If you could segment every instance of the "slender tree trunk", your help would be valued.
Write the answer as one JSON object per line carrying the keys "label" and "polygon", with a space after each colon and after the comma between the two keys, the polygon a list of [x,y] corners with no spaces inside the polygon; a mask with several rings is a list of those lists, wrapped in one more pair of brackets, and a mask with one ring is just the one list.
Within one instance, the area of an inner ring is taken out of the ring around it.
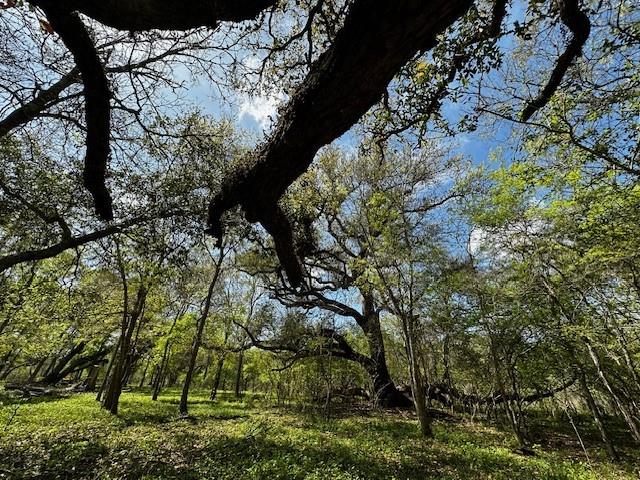
{"label": "slender tree trunk", "polygon": [[615,404],[627,423],[634,439],[640,443],[640,429],[637,424],[635,419],[625,402],[621,399],[612,386],[606,374],[602,368],[599,357],[589,340],[584,338],[590,356],[598,374],[602,382],[614,401]]}
{"label": "slender tree trunk", "polygon": [[[528,440],[520,427],[520,421],[511,399],[506,399],[503,403],[505,413],[513,432],[521,448],[526,448],[528,445]],[[500,369],[500,363],[498,359],[498,354],[493,335],[490,335],[490,340],[491,358],[494,370],[495,379],[497,390],[503,397],[507,397],[507,393],[505,385]],[[514,390],[514,396],[516,393]]]}
{"label": "slender tree trunk", "polygon": [[210,400],[215,400],[218,392],[223,371],[224,361],[225,359],[223,354],[217,362],[217,367],[213,382],[210,396]]}
{"label": "slender tree trunk", "polygon": [[169,359],[171,341],[170,343],[170,337],[179,319],[187,310],[188,306],[184,306],[183,308],[179,309],[167,334],[167,339],[163,350],[163,354],[156,374],[152,386],[152,400],[156,402],[162,387]]}
{"label": "slender tree trunk", "polygon": [[158,365],[160,364],[156,364],[153,369],[152,374],[149,380],[148,387],[153,387],[155,384],[156,379],[158,375],[160,366]]}
{"label": "slender tree trunk", "polygon": [[415,343],[415,337],[414,326],[415,318],[402,318],[406,340],[406,347],[409,366],[413,401],[420,426],[420,432],[425,437],[430,437],[433,435],[432,428],[432,420],[427,409],[426,398],[425,383],[421,373],[420,368],[417,349]]}
{"label": "slender tree trunk", "polygon": [[637,391],[640,391],[640,380],[636,365],[632,355],[629,351],[628,347],[628,343],[625,335],[617,320],[612,317],[611,320],[612,323],[616,332],[618,342],[622,350],[626,365],[631,374],[634,381],[635,387]]}
{"label": "slender tree trunk", "polygon": [[452,383],[451,379],[450,366],[450,340],[449,335],[445,335],[443,342],[443,380],[444,384],[451,389]]}
{"label": "slender tree trunk", "polygon": [[202,374],[202,379],[203,383],[206,381],[210,366],[212,360],[212,356],[211,351],[208,351],[205,363],[204,370]]}
{"label": "slender tree trunk", "polygon": [[242,393],[242,388],[241,384],[242,380],[242,374],[244,355],[244,351],[240,351],[238,358],[236,374],[235,383],[235,394],[236,398],[241,397]]}
{"label": "slender tree trunk", "polygon": [[47,357],[45,357],[39,361],[36,365],[34,369],[31,373],[27,381],[31,383],[35,381],[40,371],[44,365],[47,359]]}
{"label": "slender tree trunk", "polygon": [[216,284],[220,274],[222,262],[224,257],[224,252],[221,247],[219,256],[215,266],[215,271],[209,286],[204,304],[203,309],[197,323],[197,330],[192,345],[188,368],[185,378],[180,402],[179,409],[181,415],[187,415],[188,411],[188,396],[191,383],[193,376],[199,350],[202,340],[205,324],[210,311],[211,303]]}
{"label": "slender tree trunk", "polygon": [[150,362],[150,357],[148,357],[146,362],[142,373],[142,377],[139,384],[139,388],[143,388],[147,373]]}
{"label": "slender tree trunk", "polygon": [[598,429],[608,455],[611,460],[616,461],[618,460],[618,455],[610,438],[605,427],[601,413],[590,391],[587,383],[585,374],[581,367],[578,367],[578,380],[584,398],[592,414],[595,423]]}
{"label": "slender tree trunk", "polygon": [[179,411],[181,415],[188,415],[188,396],[191,383],[193,376],[198,353],[201,342],[203,332],[206,321],[206,317],[202,316],[198,319],[197,326],[197,331],[193,341],[189,363],[184,382],[179,407]]}
{"label": "slender tree trunk", "polygon": [[163,356],[154,382],[152,396],[152,400],[156,401],[159,395],[161,389],[163,385],[167,366],[169,359],[170,346],[170,342],[168,340],[163,351]]}
{"label": "slender tree trunk", "polygon": [[116,361],[116,359],[119,354],[120,347],[122,338],[120,337],[117,342],[115,346],[114,350],[108,364],[103,380],[99,389],[96,396],[97,401],[102,401],[102,396],[105,390],[107,384],[109,380],[111,372]]}
{"label": "slender tree trunk", "polygon": [[529,445],[529,437],[525,420],[524,413],[522,409],[522,403],[518,387],[515,366],[514,362],[509,361],[509,377],[511,381],[511,387],[513,394],[513,400],[505,402],[511,405],[511,413],[513,417],[514,428],[517,430],[517,435],[521,444],[525,446]]}
{"label": "slender tree trunk", "polygon": [[55,365],[57,361],[57,357],[60,353],[59,351],[51,356],[51,360],[49,362],[42,375],[43,378],[47,376],[51,370]]}
{"label": "slender tree trunk", "polygon": [[89,371],[84,383],[84,388],[86,392],[91,392],[95,391],[97,380],[99,373],[101,367],[95,365],[90,367]]}

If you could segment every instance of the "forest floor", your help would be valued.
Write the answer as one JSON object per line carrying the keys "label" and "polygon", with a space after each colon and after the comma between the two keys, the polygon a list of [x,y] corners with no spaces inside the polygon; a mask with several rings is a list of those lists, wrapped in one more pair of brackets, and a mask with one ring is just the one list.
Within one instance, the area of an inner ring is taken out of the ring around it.
{"label": "forest floor", "polygon": [[206,391],[191,394],[190,418],[178,418],[179,391],[171,389],[153,403],[146,392],[130,392],[122,394],[120,415],[115,417],[100,409],[92,394],[80,394],[58,399],[32,399],[25,403],[0,393],[0,402],[0,478],[25,479],[389,479],[640,479],[640,453],[629,444],[624,452],[625,461],[615,465],[607,462],[593,435],[581,422],[576,425],[584,434],[589,461],[569,425],[538,421],[535,433],[545,440],[534,447],[535,456],[525,456],[515,453],[512,437],[509,433],[483,423],[466,419],[444,418],[435,422],[433,439],[420,439],[416,420],[407,412],[381,412],[355,411],[328,419],[321,415],[288,408],[269,408],[251,396],[237,402],[228,395],[215,402],[208,401]]}

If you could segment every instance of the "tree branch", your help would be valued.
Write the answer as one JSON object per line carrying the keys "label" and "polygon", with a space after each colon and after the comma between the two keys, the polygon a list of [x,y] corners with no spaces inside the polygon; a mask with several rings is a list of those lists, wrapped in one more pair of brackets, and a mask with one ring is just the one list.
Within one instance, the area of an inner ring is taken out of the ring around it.
{"label": "tree branch", "polygon": [[48,7],[43,8],[53,28],[58,34],[72,55],[82,78],[84,86],[86,126],[87,126],[86,149],[83,177],[85,186],[93,196],[96,211],[103,220],[113,220],[112,200],[106,185],[106,174],[108,159],[110,151],[110,91],[105,72],[90,35],[77,13],[65,13],[57,8]]}
{"label": "tree branch", "polygon": [[521,115],[522,121],[527,121],[534,113],[547,104],[559,86],[568,69],[575,60],[581,55],[582,49],[588,38],[590,33],[590,22],[587,16],[578,6],[578,0],[558,0],[560,13],[560,17],[564,25],[572,32],[573,36],[562,55],[558,58],[557,62],[547,83],[537,97],[527,104]]}
{"label": "tree branch", "polygon": [[53,7],[66,12],[77,11],[103,24],[120,30],[139,31],[146,31],[155,29],[168,30],[187,30],[203,26],[214,27],[221,21],[229,21],[238,22],[254,18],[263,10],[276,4],[276,0],[183,0],[179,2],[172,0],[28,0],[33,4],[44,9]]}
{"label": "tree branch", "polygon": [[[354,0],[342,28],[338,33],[331,47],[313,63],[306,78],[282,113],[276,129],[266,143],[255,152],[252,160],[241,163],[225,181],[221,192],[215,196],[209,207],[208,232],[217,237],[223,235],[221,219],[224,212],[238,205],[242,207],[249,221],[267,225],[272,222],[276,204],[285,191],[309,166],[318,150],[344,133],[379,99],[398,70],[419,51],[432,48],[436,42],[436,37],[468,10],[473,1],[463,0],[425,2],[421,0],[401,0],[372,4],[367,0]],[[288,261],[297,261],[290,251]],[[286,233],[286,238],[275,242],[285,243],[290,234]]]}
{"label": "tree branch", "polygon": [[4,271],[18,264],[33,261],[41,260],[53,257],[69,249],[75,248],[122,231],[127,228],[141,222],[148,220],[148,218],[145,217],[141,218],[136,218],[89,233],[77,236],[70,237],[66,236],[59,242],[50,246],[39,249],[29,250],[0,257],[0,272]]}

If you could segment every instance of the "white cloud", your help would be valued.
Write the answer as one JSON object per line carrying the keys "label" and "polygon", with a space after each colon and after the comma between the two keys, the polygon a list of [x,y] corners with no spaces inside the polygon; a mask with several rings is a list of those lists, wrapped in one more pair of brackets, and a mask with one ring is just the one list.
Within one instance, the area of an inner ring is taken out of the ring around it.
{"label": "white cloud", "polygon": [[255,121],[264,131],[268,131],[274,124],[277,116],[278,108],[286,99],[286,95],[282,92],[269,93],[263,96],[252,96],[246,95],[241,97],[239,102],[238,121],[242,121],[244,118],[249,117]]}
{"label": "white cloud", "polygon": [[476,255],[480,251],[482,247],[486,242],[488,237],[488,232],[481,228],[476,227],[471,230],[469,237],[469,242],[468,247],[469,251],[472,255]]}
{"label": "white cloud", "polygon": [[495,231],[485,229],[481,227],[474,227],[469,234],[468,251],[473,255],[483,258],[492,258],[498,261],[508,261],[513,258],[514,252],[519,250],[533,242],[532,237],[544,231],[546,227],[545,222],[539,219],[523,220],[511,224]]}

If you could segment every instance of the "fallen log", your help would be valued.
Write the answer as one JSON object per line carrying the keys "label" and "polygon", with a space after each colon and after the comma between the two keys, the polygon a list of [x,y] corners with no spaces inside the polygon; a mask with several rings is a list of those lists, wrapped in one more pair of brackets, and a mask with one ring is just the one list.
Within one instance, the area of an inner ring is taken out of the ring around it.
{"label": "fallen log", "polygon": [[[499,392],[495,392],[487,396],[483,396],[472,394],[464,394],[454,387],[441,383],[427,384],[425,391],[427,396],[431,400],[437,401],[447,406],[451,406],[455,402],[459,402],[467,406],[480,405],[495,405],[503,403],[507,401],[518,401],[522,403],[533,403],[552,396],[572,386],[576,382],[576,378],[574,377],[556,387],[540,391],[528,395],[512,394],[507,394]],[[411,388],[408,384],[398,388],[407,395],[411,396]]]}

